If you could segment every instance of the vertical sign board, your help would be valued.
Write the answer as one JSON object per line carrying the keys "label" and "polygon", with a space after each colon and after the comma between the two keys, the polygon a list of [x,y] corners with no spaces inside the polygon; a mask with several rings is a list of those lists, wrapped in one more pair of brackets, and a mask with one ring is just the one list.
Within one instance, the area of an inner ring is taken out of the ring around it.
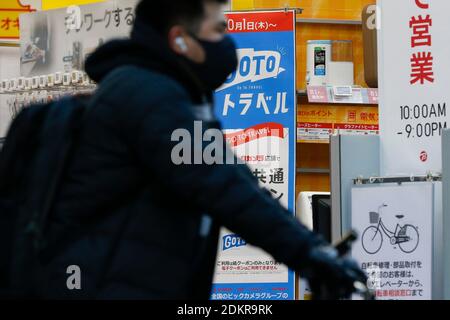
{"label": "vertical sign board", "polygon": [[441,138],[442,130],[449,127],[450,113],[448,109],[450,102],[450,92],[448,88],[450,81],[450,48],[448,41],[450,0],[378,0],[380,12],[379,51],[381,162],[381,175],[414,174],[424,174],[430,171],[442,171],[441,148]]}
{"label": "vertical sign board", "polygon": [[[247,12],[231,13],[227,15],[229,32],[237,44],[239,63],[238,71],[229,76],[227,82],[216,92],[216,109],[218,118],[222,121],[227,140],[238,157],[248,163],[261,186],[267,188],[280,203],[293,212],[295,207],[295,168],[296,124],[295,13],[291,11],[269,11],[265,12]],[[247,244],[245,240],[227,230],[222,230],[212,299],[225,300],[229,299],[256,300],[287,300],[295,298],[295,290],[294,273],[285,266],[278,263],[268,254]]]}
{"label": "vertical sign board", "polygon": [[433,292],[432,278],[433,270],[432,264],[433,254],[433,233],[434,187],[432,183],[417,183],[398,186],[368,187],[357,187],[352,190],[352,228],[358,232],[361,236],[354,246],[352,252],[353,256],[361,265],[362,269],[366,271],[369,277],[369,286],[374,289],[378,300],[431,300]]}

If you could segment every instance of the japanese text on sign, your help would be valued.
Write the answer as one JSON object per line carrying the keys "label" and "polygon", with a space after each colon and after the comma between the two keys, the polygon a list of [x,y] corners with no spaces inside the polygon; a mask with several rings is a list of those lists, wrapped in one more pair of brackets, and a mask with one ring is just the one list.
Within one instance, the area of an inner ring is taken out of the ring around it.
{"label": "japanese text on sign", "polygon": [[[415,50],[411,58],[411,79],[410,81],[411,85],[419,84],[423,85],[427,82],[433,83],[435,79],[434,80],[433,62],[434,58],[429,48],[428,50],[420,51]],[[424,47],[430,48],[432,45],[432,36],[430,30],[433,24],[432,16],[428,14],[426,15],[420,15],[411,17],[409,24],[410,29],[412,29],[411,46],[412,49]],[[427,4],[425,0],[415,0],[417,7],[425,11],[425,10],[429,9],[429,4]]]}
{"label": "japanese text on sign", "polygon": [[94,27],[99,26],[105,29],[112,28],[118,28],[124,23],[128,26],[132,26],[135,19],[134,7],[127,7],[123,8],[119,7],[113,10],[105,9],[101,15],[96,15],[93,12],[82,14],[80,8],[75,6],[67,8],[67,15],[65,19],[66,23],[66,32],[67,34],[74,30],[74,31],[79,32],[84,29],[86,32],[90,32]]}

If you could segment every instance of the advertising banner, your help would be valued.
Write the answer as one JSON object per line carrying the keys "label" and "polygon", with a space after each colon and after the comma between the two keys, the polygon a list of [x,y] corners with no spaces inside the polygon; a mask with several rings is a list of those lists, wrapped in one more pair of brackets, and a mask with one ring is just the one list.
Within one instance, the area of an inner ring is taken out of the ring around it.
{"label": "advertising banner", "polygon": [[[280,203],[293,212],[295,207],[295,166],[296,126],[295,13],[292,11],[235,12],[227,15],[229,32],[237,44],[239,60],[238,71],[229,76],[227,82],[216,92],[216,109],[218,118],[222,121],[228,142],[238,157],[248,163],[261,186],[267,188]],[[268,254],[247,244],[245,240],[227,230],[222,230],[212,296],[213,300],[291,300],[295,298],[295,290],[294,273],[285,266],[278,263]]]}
{"label": "advertising banner", "polygon": [[84,70],[84,60],[103,43],[113,38],[123,38],[129,36],[135,17],[135,10],[138,0],[115,0],[82,6],[73,6],[66,8],[22,15],[20,19],[21,43],[21,75],[25,77],[46,75],[57,72],[69,72],[73,70]]}
{"label": "advertising banner", "polygon": [[41,0],[0,0],[0,40],[19,40],[20,35],[19,32],[20,28],[19,17],[22,14],[27,13],[34,12],[41,9]]}
{"label": "advertising banner", "polygon": [[371,106],[343,106],[338,108],[324,104],[319,104],[315,105],[301,105],[297,113],[297,141],[303,143],[329,143],[330,134],[336,134],[379,135],[379,127],[378,120],[379,116],[377,107]]}
{"label": "advertising banner", "polygon": [[450,28],[450,20],[447,13],[450,9],[450,2],[446,0],[379,0],[380,17],[379,44],[380,125],[381,143],[381,175],[425,174],[429,171],[440,172],[442,168],[441,151],[441,135],[443,130],[449,126],[450,115],[447,108],[450,102],[450,92],[447,87],[450,82],[450,47],[448,43],[448,32]]}
{"label": "advertising banner", "polygon": [[353,247],[352,254],[369,276],[369,286],[374,289],[378,300],[432,300],[433,280],[433,235],[434,187],[432,183],[416,183],[402,186],[368,187],[361,187],[352,189],[352,228],[358,232],[360,237]]}

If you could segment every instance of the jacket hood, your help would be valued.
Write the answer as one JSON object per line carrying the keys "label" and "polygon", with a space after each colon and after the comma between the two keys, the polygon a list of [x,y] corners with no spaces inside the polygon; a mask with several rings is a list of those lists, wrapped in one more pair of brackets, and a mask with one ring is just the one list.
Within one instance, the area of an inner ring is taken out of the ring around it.
{"label": "jacket hood", "polygon": [[196,75],[183,60],[184,58],[179,56],[170,49],[166,41],[156,32],[151,27],[137,19],[131,35],[130,39],[117,40],[113,40],[98,48],[86,61],[85,68],[90,78],[99,83],[112,71],[117,68],[126,65],[133,65],[148,69],[168,76],[182,85],[188,91],[194,103],[201,103],[206,98],[210,99],[212,93],[208,92]]}

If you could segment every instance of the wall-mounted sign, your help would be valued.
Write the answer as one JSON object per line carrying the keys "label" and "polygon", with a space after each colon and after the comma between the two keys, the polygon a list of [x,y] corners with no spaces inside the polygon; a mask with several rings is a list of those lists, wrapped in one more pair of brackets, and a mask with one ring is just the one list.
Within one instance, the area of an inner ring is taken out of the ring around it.
{"label": "wall-mounted sign", "polygon": [[356,187],[352,191],[352,229],[356,230],[360,236],[353,248],[352,255],[369,275],[369,285],[375,292],[378,300],[431,300],[433,292],[432,282],[433,276],[433,237],[434,187],[432,183],[418,183],[409,185],[395,186]]}
{"label": "wall-mounted sign", "polygon": [[19,16],[24,13],[28,13],[33,12],[40,9],[41,5],[41,1],[35,0],[31,1],[9,0],[1,0],[0,5],[0,39],[13,40],[18,40],[20,36],[19,30],[20,30]]}

